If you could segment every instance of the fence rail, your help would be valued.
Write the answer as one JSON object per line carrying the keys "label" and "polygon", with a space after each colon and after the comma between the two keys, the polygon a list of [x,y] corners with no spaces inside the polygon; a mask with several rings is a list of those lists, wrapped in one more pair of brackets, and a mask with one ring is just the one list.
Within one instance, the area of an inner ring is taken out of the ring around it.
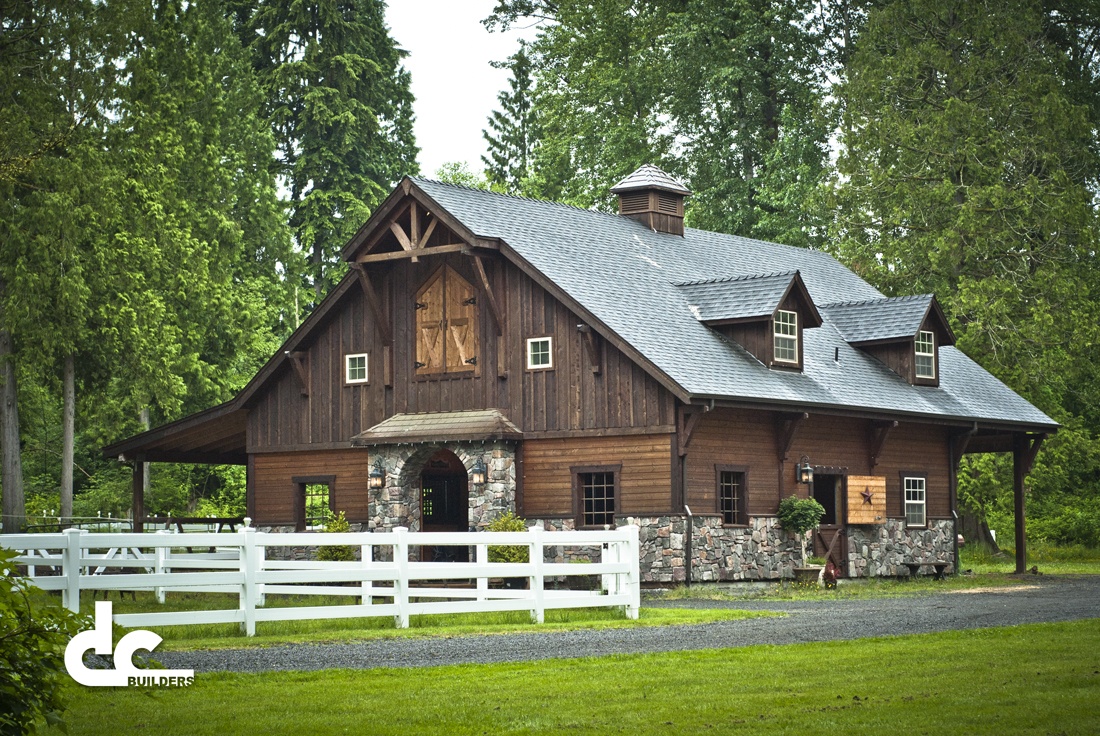
{"label": "fence rail", "polygon": [[[27,566],[30,580],[42,590],[61,591],[63,605],[79,613],[81,591],[153,591],[159,603],[168,606],[166,594],[172,591],[238,593],[240,605],[235,609],[200,611],[163,611],[114,615],[115,623],[130,627],[238,622],[249,637],[254,635],[257,622],[292,620],[392,616],[398,628],[407,628],[410,615],[528,610],[535,622],[542,623],[547,609],[621,606],[629,618],[637,618],[640,602],[639,527],[627,526],[613,530],[547,532],[536,526],[525,532],[410,532],[404,528],[372,533],[263,533],[247,527],[235,533],[91,533],[73,528],[57,534],[0,535],[0,545],[20,552],[14,563]],[[270,548],[348,546],[359,549],[361,559],[349,562],[267,559]],[[356,597],[358,604],[294,607],[268,605],[265,597],[284,594]],[[448,547],[474,549],[473,562],[424,562],[413,559],[421,547]],[[588,564],[545,562],[545,548],[599,549],[599,561]],[[495,545],[528,546],[528,563],[489,563],[488,548]],[[599,590],[547,590],[547,579],[599,575]],[[527,579],[526,589],[492,589],[490,579]],[[444,581],[473,581],[472,587],[444,587]],[[209,552],[189,551],[209,547]]]}

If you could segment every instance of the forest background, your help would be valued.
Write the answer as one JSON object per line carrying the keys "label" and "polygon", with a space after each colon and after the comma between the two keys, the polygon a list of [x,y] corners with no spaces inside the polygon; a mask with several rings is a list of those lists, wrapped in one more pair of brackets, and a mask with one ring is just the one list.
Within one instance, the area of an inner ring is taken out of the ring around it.
{"label": "forest background", "polygon": [[[484,130],[489,153],[481,163],[453,162],[434,175],[447,181],[613,212],[609,187],[643,163],[655,163],[689,185],[687,225],[828,251],[888,295],[934,292],[944,305],[961,349],[1064,426],[1043,448],[1029,482],[1029,536],[1054,543],[1100,545],[1100,270],[1097,259],[1100,170],[1100,4],[1081,0],[500,0],[487,28],[533,27],[531,41],[500,62],[511,78]],[[232,398],[342,275],[337,251],[402,175],[418,173],[409,77],[378,0],[0,0],[0,433],[4,526],[8,532],[50,516],[126,516],[130,507],[129,468],[99,452],[104,444]],[[244,468],[155,464],[148,475],[147,514],[242,515]],[[981,454],[966,459],[960,475],[960,500],[970,534],[1012,524],[1009,459]]]}

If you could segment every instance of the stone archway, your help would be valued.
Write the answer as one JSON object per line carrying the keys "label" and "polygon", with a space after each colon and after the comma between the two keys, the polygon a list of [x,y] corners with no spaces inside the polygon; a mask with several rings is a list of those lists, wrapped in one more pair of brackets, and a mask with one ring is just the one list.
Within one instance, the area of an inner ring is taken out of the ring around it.
{"label": "stone archway", "polygon": [[370,493],[368,529],[386,531],[399,526],[407,527],[411,531],[419,531],[421,515],[420,503],[421,475],[429,458],[441,450],[446,450],[457,456],[468,473],[480,457],[487,467],[487,482],[479,488],[471,484],[468,490],[469,502],[468,527],[479,531],[498,516],[508,511],[515,511],[516,480],[515,457],[515,443],[506,441],[489,442],[457,442],[425,443],[413,445],[376,445],[368,449],[371,459],[381,459],[386,475],[384,487]]}

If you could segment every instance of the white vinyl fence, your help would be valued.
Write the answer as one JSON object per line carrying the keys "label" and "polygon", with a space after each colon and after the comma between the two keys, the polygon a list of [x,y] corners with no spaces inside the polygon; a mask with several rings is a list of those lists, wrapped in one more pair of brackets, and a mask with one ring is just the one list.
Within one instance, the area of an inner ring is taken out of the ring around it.
{"label": "white vinyl fence", "polygon": [[[640,602],[639,527],[627,526],[605,531],[550,531],[534,527],[525,532],[439,532],[411,533],[406,529],[369,533],[263,533],[247,527],[235,533],[91,533],[75,529],[53,534],[0,535],[0,545],[21,552],[15,564],[26,565],[33,584],[45,590],[61,590],[64,606],[79,612],[81,590],[154,591],[158,600],[170,610],[168,591],[238,593],[239,608],[203,611],[165,611],[114,615],[114,622],[129,627],[239,622],[247,636],[253,636],[257,621],[393,616],[397,628],[408,628],[409,615],[525,610],[540,624],[547,609],[621,606],[629,618],[637,619]],[[268,548],[350,546],[359,548],[362,560],[347,562],[266,559]],[[355,604],[295,607],[266,606],[264,596],[276,594],[354,596]],[[544,562],[544,547],[600,549],[600,561],[587,564]],[[473,549],[472,562],[414,562],[423,546]],[[489,545],[528,545],[529,563],[488,563]],[[602,583],[599,590],[546,589],[546,579],[597,575]],[[490,588],[490,579],[527,578],[527,589]]]}

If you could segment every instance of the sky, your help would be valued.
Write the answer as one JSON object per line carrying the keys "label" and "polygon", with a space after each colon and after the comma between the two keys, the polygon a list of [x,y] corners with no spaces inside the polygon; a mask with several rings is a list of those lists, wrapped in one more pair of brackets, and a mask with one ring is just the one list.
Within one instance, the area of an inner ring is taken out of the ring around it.
{"label": "sky", "polygon": [[492,12],[497,0],[390,0],[385,18],[398,45],[410,54],[403,63],[410,72],[416,119],[413,129],[420,149],[419,160],[422,175],[432,177],[444,162],[467,162],[473,172],[481,172],[485,143],[482,136],[489,114],[498,107],[497,94],[508,86],[508,71],[491,68],[489,61],[502,61],[516,51],[520,37],[533,38],[534,29],[489,33],[480,22]]}

